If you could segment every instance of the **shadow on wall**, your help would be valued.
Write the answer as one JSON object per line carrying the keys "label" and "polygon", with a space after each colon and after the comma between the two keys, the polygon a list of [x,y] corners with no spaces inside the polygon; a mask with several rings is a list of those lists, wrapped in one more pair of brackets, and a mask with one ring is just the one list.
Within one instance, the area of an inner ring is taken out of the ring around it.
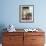
{"label": "shadow on wall", "polygon": [[6,31],[2,30],[6,27],[5,26],[4,24],[0,24],[0,43],[2,43],[2,40],[3,32],[7,31],[5,30]]}

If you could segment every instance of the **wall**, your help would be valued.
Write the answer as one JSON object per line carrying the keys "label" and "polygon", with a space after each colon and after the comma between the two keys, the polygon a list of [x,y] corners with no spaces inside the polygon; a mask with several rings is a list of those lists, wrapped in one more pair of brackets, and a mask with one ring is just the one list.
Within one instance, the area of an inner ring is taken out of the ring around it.
{"label": "wall", "polygon": [[[0,32],[2,28],[3,26],[3,28],[9,26],[7,25],[12,24],[16,27],[14,28],[21,28],[19,29],[24,28],[35,28],[39,27],[42,28],[46,33],[46,7],[45,3],[46,5],[46,0],[0,0]],[[32,23],[20,23],[19,20],[19,5],[34,5],[34,22]]]}
{"label": "wall", "polygon": [[[1,24],[6,26],[8,26],[6,25],[12,24],[17,28],[27,28],[31,27],[29,28],[34,27],[39,27],[39,25],[42,27],[46,28],[46,22],[43,20],[46,20],[46,7],[45,3],[46,5],[46,1],[41,0],[43,1],[39,0],[18,0],[20,1],[16,0],[1,0],[1,9],[0,22],[0,26]],[[19,5],[34,5],[34,22],[32,23],[20,23],[19,20]]]}

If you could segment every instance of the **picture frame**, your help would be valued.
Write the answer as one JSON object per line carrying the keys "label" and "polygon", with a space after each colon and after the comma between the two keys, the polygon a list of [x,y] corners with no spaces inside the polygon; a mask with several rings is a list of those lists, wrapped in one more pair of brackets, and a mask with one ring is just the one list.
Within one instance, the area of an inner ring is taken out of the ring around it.
{"label": "picture frame", "polygon": [[19,5],[19,21],[23,23],[29,23],[34,22],[34,5]]}

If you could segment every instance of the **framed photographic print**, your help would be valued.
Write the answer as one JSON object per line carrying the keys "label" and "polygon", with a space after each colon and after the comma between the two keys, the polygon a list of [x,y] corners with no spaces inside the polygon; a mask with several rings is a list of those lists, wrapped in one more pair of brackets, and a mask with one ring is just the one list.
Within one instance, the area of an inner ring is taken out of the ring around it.
{"label": "framed photographic print", "polygon": [[20,5],[19,8],[19,21],[22,22],[27,23],[35,21],[34,20],[34,5]]}

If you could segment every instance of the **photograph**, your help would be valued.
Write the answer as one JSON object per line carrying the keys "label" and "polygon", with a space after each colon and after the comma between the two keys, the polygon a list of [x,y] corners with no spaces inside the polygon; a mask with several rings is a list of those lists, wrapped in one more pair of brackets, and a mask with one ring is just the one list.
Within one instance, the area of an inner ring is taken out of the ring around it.
{"label": "photograph", "polygon": [[19,8],[19,14],[20,18],[19,16],[20,22],[26,22],[24,23],[28,22],[27,23],[35,21],[34,20],[34,5],[20,5]]}

